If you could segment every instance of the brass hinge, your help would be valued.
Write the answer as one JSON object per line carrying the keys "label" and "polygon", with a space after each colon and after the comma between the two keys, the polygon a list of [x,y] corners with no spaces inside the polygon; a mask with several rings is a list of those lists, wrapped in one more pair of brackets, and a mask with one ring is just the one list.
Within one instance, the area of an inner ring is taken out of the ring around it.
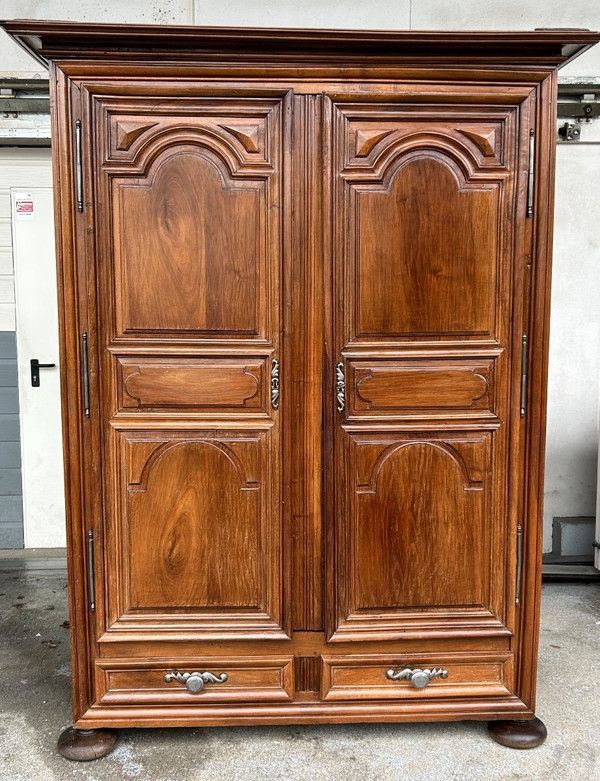
{"label": "brass hinge", "polygon": [[534,176],[535,154],[535,131],[531,128],[529,138],[529,149],[528,172],[528,181],[527,200],[526,217],[532,217],[533,213],[534,189]]}
{"label": "brass hinge", "polygon": [[94,560],[94,535],[91,529],[88,533],[88,579],[89,601],[90,611],[95,612],[95,583]]}
{"label": "brass hinge", "polygon": [[83,178],[82,155],[82,125],[80,120],[75,121],[75,150],[76,156],[75,160],[76,166],[76,188],[77,208],[79,212],[83,212]]}

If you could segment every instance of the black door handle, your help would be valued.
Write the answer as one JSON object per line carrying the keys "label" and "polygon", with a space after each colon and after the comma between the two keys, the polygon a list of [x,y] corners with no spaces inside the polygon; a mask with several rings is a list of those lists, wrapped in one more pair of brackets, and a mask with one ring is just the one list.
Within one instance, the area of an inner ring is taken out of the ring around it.
{"label": "black door handle", "polygon": [[57,365],[54,363],[41,364],[37,359],[30,359],[31,377],[31,383],[33,387],[40,387],[40,379],[39,368],[53,368]]}

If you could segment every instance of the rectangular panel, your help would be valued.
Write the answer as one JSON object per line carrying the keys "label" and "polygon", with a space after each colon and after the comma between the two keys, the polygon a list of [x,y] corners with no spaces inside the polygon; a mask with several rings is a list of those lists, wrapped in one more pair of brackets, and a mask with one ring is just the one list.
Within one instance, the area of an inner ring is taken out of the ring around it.
{"label": "rectangular panel", "polygon": [[435,360],[365,360],[351,359],[347,362],[348,374],[348,417],[389,416],[438,416],[456,417],[493,415],[494,409],[493,391],[494,387],[493,377],[494,363],[492,359],[475,360],[446,358]]}
{"label": "rectangular panel", "polygon": [[152,358],[118,359],[119,408],[125,410],[145,410],[165,411],[177,409],[193,411],[201,414],[237,412],[266,413],[267,396],[265,359],[224,358],[180,359],[157,356]]}
{"label": "rectangular panel", "polygon": [[[508,653],[439,653],[435,654],[363,656],[353,655],[323,657],[322,691],[321,695],[324,700],[396,699],[405,700],[462,697],[476,697],[505,696],[511,693],[514,686],[513,671],[513,655]],[[415,688],[409,678],[395,680],[388,678],[388,672],[400,673],[404,670],[442,670],[442,674],[431,678],[429,683],[423,689]]]}
{"label": "rectangular panel", "polygon": [[[335,276],[344,285],[344,342],[405,342],[411,340],[496,340],[503,323],[497,320],[500,303],[501,278],[507,253],[512,251],[512,225],[506,214],[515,156],[515,107],[460,105],[461,97],[445,96],[443,106],[420,101],[419,90],[413,86],[414,106],[336,101],[332,106],[335,218],[334,250],[343,272]],[[481,95],[492,104],[501,96]]]}
{"label": "rectangular panel", "polygon": [[277,216],[282,208],[283,127],[281,121],[282,94],[274,98],[259,98],[249,95],[202,97],[176,102],[130,96],[126,99],[98,97],[94,102],[99,136],[97,166],[103,174],[108,224],[103,252],[114,258],[114,275],[106,291],[115,309],[115,338],[137,335],[153,338],[170,335],[188,339],[249,339],[263,342],[273,339],[273,316],[278,304],[278,272],[282,248],[282,225]]}
{"label": "rectangular panel", "polygon": [[332,639],[337,641],[399,638],[415,632],[439,636],[476,633],[506,634],[502,606],[504,574],[491,564],[500,553],[505,532],[500,506],[494,503],[498,476],[496,434],[492,432],[448,432],[425,431],[402,433],[354,433],[346,435],[344,457],[348,472],[344,510],[339,514],[336,538],[339,579],[336,585],[338,616]]}
{"label": "rectangular panel", "polygon": [[[96,662],[96,683],[97,701],[104,705],[148,704],[196,706],[204,702],[269,701],[278,702],[291,700],[293,696],[293,662],[291,658],[264,657],[238,658],[205,657],[196,659],[175,660],[158,664],[154,662],[120,662],[113,660]],[[172,676],[168,681],[164,678],[175,673],[210,672],[217,680],[208,679],[201,690],[196,692],[189,691],[184,684]]]}

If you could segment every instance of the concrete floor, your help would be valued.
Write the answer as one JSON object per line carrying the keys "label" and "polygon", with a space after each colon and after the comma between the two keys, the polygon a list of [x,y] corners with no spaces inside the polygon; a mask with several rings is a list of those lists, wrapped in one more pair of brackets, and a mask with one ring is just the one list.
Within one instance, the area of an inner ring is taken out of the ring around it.
{"label": "concrete floor", "polygon": [[63,560],[58,556],[43,559],[19,554],[0,561],[0,781],[56,781],[75,778],[91,781],[350,781],[472,781],[600,781],[600,584],[549,583],[544,586],[537,713],[547,724],[549,736],[544,746],[527,752],[501,748],[487,736],[485,722],[429,724],[143,730],[122,730],[120,746],[105,759],[89,763],[70,763],[55,752],[55,742],[62,729],[70,724],[69,630],[60,625],[67,619],[66,578]]}

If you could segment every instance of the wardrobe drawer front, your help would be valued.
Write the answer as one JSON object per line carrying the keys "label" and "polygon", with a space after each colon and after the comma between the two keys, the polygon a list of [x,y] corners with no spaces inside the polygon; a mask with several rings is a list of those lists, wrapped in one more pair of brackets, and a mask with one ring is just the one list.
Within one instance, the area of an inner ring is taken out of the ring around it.
{"label": "wardrobe drawer front", "polygon": [[[441,652],[437,654],[381,656],[323,656],[321,698],[327,700],[398,699],[488,696],[505,696],[510,693],[513,686],[513,655],[509,653],[489,652],[462,654]],[[396,680],[389,677],[388,673],[398,674],[406,670],[413,671],[415,685],[411,680],[412,676]],[[426,671],[432,671],[433,676],[423,685],[428,676]]]}
{"label": "wardrobe drawer front", "polygon": [[[158,665],[154,663],[107,660],[96,661],[96,683],[97,701],[101,704],[136,704],[143,703],[174,704],[235,701],[290,701],[293,697],[293,658],[210,658],[194,661],[172,661]],[[194,673],[210,673],[201,683],[198,676],[191,677]],[[185,675],[190,674],[186,685]]]}

